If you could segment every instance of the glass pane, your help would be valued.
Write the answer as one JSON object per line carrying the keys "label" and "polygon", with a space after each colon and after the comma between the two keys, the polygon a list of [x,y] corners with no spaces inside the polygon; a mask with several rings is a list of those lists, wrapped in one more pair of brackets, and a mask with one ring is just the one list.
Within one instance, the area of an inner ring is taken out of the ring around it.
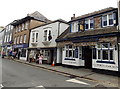
{"label": "glass pane", "polygon": [[66,50],[66,57],[68,57],[68,50]]}
{"label": "glass pane", "polygon": [[103,49],[104,48],[108,48],[108,44],[106,43],[107,44],[102,44]]}
{"label": "glass pane", "polygon": [[96,59],[96,48],[93,48],[93,59]]}
{"label": "glass pane", "polygon": [[97,48],[101,48],[101,44],[99,44],[98,43]]}
{"label": "glass pane", "polygon": [[113,60],[113,50],[110,50],[110,60]]}
{"label": "glass pane", "polygon": [[103,54],[102,52],[103,58],[103,60],[108,60],[108,50],[102,50]]}
{"label": "glass pane", "polygon": [[72,45],[69,45],[69,48],[72,49]]}
{"label": "glass pane", "polygon": [[113,19],[109,19],[109,25],[113,25]]}
{"label": "glass pane", "polygon": [[98,59],[101,59],[101,50],[98,50]]}
{"label": "glass pane", "polygon": [[72,50],[69,50],[69,57],[72,57]]}

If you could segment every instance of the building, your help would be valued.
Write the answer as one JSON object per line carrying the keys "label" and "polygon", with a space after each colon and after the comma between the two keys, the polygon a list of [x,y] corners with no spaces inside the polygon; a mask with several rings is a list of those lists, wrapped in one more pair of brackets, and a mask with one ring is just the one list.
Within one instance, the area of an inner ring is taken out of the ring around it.
{"label": "building", "polygon": [[0,27],[0,55],[1,57],[2,47],[2,43],[4,32],[4,27]]}
{"label": "building", "polygon": [[50,23],[44,24],[35,28],[31,29],[30,38],[29,48],[29,52],[32,52],[35,57],[37,52],[38,54],[38,52],[42,54],[43,54],[44,58],[44,60],[43,58],[44,63],[52,64],[54,60],[55,63],[60,63],[58,62],[60,61],[56,60],[58,55],[57,54],[57,46],[55,41],[57,37],[67,29],[69,25],[68,26],[67,22],[61,19],[57,19],[59,20],[51,21]]}
{"label": "building", "polygon": [[[119,43],[120,43],[119,31],[118,26],[118,10],[119,9],[110,7],[111,8],[108,8],[97,11],[87,14],[77,17],[75,17],[75,15],[72,17],[70,22],[69,23],[69,29],[66,30],[62,35],[58,37],[56,41],[57,43],[58,54],[62,55],[60,59],[59,57],[58,60],[62,59],[62,64],[66,65],[79,66],[83,66],[86,68],[92,68],[108,70],[117,71],[119,70],[119,57],[120,53],[119,51],[120,47]],[[68,32],[67,34],[65,33]]]}
{"label": "building", "polygon": [[13,22],[5,26],[4,31],[3,37],[2,40],[3,38],[2,43],[2,51],[6,54],[4,55],[8,56],[10,50],[12,50],[12,44],[13,40],[12,42],[13,30],[13,25],[12,24]]}
{"label": "building", "polygon": [[17,55],[18,59],[25,60],[27,59],[27,49],[29,46],[29,41],[30,29],[31,29],[42,24],[49,22],[49,20],[44,16],[37,11],[31,14],[29,14],[25,17],[21,19],[20,19],[13,23],[14,27],[14,31],[13,35],[14,33],[13,38],[13,50],[17,52]]}

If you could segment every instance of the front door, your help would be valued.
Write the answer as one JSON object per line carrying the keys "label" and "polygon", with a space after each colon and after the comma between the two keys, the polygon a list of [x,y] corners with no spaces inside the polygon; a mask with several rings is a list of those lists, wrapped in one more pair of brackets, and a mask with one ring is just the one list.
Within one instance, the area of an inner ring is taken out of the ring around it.
{"label": "front door", "polygon": [[85,46],[84,48],[83,46],[82,55],[82,59],[85,60],[85,68],[92,68],[92,48],[88,47],[90,46]]}

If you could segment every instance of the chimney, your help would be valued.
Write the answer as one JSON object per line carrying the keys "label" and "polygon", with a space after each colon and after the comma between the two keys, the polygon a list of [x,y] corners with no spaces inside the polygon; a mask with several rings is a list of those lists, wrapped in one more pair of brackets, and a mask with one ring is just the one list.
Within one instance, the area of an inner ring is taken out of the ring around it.
{"label": "chimney", "polygon": [[72,18],[71,16],[71,20],[75,19],[75,15],[74,13]]}

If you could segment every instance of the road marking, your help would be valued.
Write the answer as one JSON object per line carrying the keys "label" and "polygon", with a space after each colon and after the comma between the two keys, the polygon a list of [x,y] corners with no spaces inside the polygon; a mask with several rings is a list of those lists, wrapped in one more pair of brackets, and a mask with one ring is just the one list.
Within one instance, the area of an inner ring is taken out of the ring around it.
{"label": "road marking", "polygon": [[89,85],[91,84],[85,83],[85,82],[74,79],[65,80],[68,82],[78,83],[79,84]]}
{"label": "road marking", "polygon": [[0,88],[3,88],[4,87],[1,83],[0,86]]}
{"label": "road marking", "polygon": [[38,87],[44,87],[41,85],[39,86],[35,86]]}

